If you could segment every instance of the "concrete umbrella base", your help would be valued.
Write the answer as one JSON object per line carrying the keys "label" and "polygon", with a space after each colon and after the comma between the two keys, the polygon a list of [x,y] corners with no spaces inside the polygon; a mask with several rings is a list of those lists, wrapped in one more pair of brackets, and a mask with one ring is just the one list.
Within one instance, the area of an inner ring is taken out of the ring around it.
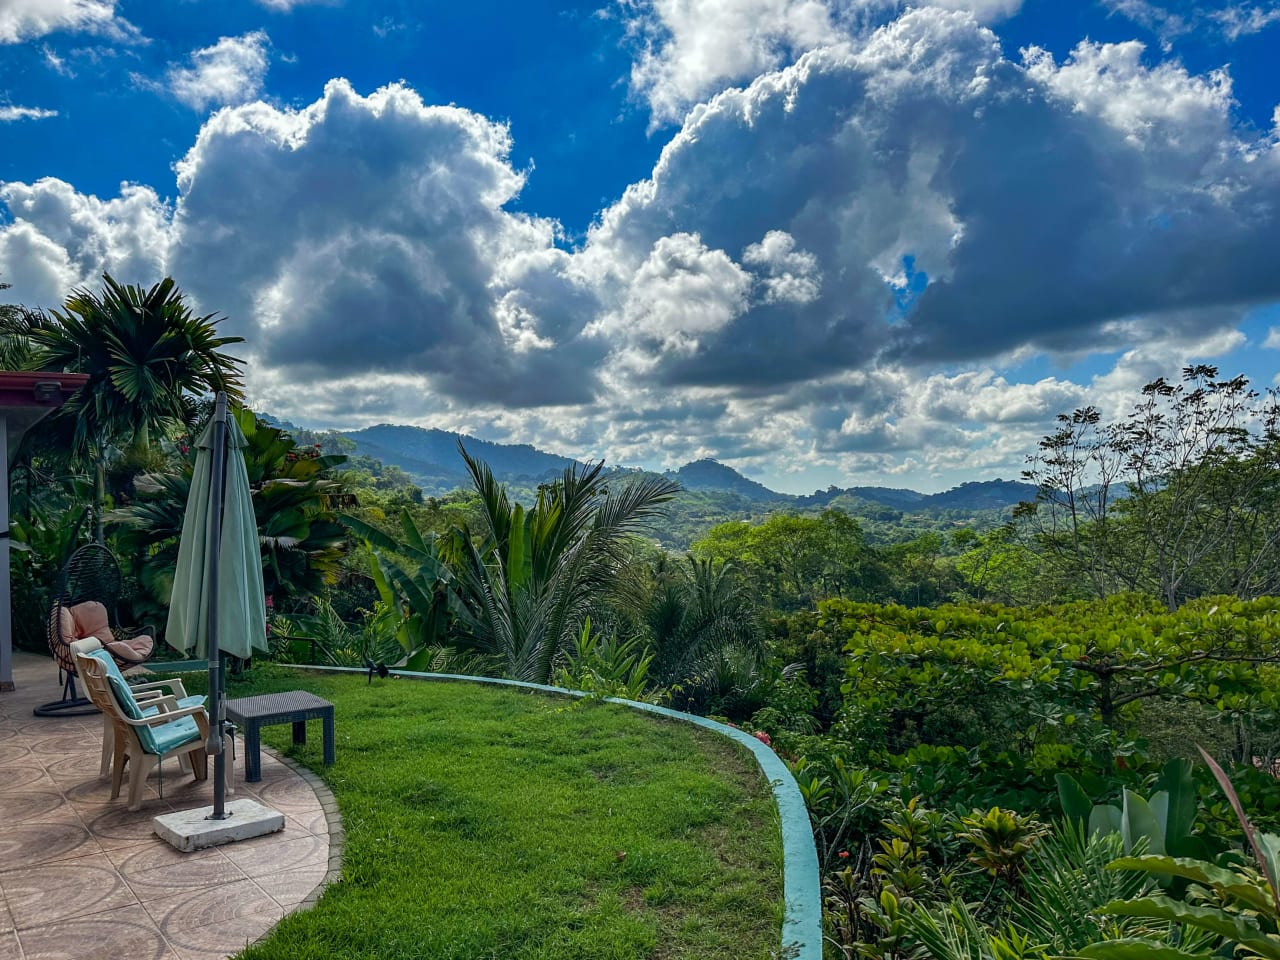
{"label": "concrete umbrella base", "polygon": [[174,812],[158,816],[153,819],[154,832],[181,852],[189,852],[210,847],[258,837],[280,831],[284,828],[284,818],[282,814],[250,799],[236,799],[226,804],[227,818],[222,820],[208,819],[213,810],[212,806]]}

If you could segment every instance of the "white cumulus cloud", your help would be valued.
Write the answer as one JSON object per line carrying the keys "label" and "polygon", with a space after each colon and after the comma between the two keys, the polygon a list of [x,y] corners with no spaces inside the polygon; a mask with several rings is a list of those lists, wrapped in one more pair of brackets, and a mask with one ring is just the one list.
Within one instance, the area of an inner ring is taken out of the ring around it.
{"label": "white cumulus cloud", "polygon": [[175,98],[196,111],[215,106],[243,103],[256,97],[262,88],[268,68],[270,42],[266,32],[259,30],[236,37],[222,37],[214,45],[192,51],[188,66],[170,65],[166,74],[168,88]]}
{"label": "white cumulus cloud", "polygon": [[857,42],[908,7],[924,5],[964,12],[983,22],[997,21],[1018,12],[1024,0],[924,0],[923,4],[901,0],[618,0],[627,28],[638,49],[631,73],[631,88],[650,105],[654,125],[679,121],[691,105],[725,89],[796,61],[803,53],[822,47]]}
{"label": "white cumulus cloud", "polygon": [[3,0],[0,4],[0,44],[22,42],[60,31],[98,33],[118,39],[136,38],[136,28],[116,15],[116,0]]}
{"label": "white cumulus cloud", "polygon": [[[782,461],[860,476],[886,470],[1015,472],[1055,413],[1096,394],[1115,398],[1193,357],[1211,358],[1240,347],[1239,321],[1252,306],[1280,301],[1272,252],[1280,246],[1280,153],[1273,138],[1235,122],[1227,74],[1196,75],[1175,64],[1148,65],[1133,46],[1082,44],[1062,63],[1039,51],[1008,61],[995,34],[967,11],[914,9],[861,39],[820,48],[693,108],[647,178],[629,186],[573,248],[554,221],[513,209],[531,169],[512,167],[510,129],[464,108],[431,105],[401,83],[363,95],[336,79],[313,104],[292,109],[254,101],[213,113],[177,168],[177,200],[136,184],[102,200],[55,179],[0,187],[9,218],[0,227],[0,258],[17,301],[47,305],[108,269],[120,280],[151,283],[166,272],[248,341],[252,395],[276,414],[307,423],[420,422],[627,462],[717,456],[747,470]],[[1120,356],[1104,376],[1085,384],[1050,376],[1023,383],[1012,370],[1027,357],[1073,358],[1103,352]]]}

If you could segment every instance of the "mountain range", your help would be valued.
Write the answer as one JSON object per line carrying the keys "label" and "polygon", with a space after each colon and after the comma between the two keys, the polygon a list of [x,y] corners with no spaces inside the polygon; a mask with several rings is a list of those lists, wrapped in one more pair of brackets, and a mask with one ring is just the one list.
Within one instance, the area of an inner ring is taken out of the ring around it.
{"label": "mountain range", "polygon": [[[468,484],[469,479],[457,448],[459,440],[471,455],[486,462],[499,480],[509,483],[534,484],[554,479],[576,462],[570,458],[542,451],[528,444],[501,444],[443,430],[401,425],[383,424],[342,433],[356,444],[356,453],[372,457],[404,470],[426,493],[438,495]],[[944,510],[1001,510],[1035,498],[1035,485],[999,479],[966,483],[942,493],[926,494],[907,489],[874,486],[834,487],[808,495],[798,496],[776,492],[713,459],[702,459],[665,473],[689,491],[728,492],[757,505],[818,509],[836,500],[857,499],[905,512],[930,512]],[[617,468],[619,472],[639,472],[632,468]]]}

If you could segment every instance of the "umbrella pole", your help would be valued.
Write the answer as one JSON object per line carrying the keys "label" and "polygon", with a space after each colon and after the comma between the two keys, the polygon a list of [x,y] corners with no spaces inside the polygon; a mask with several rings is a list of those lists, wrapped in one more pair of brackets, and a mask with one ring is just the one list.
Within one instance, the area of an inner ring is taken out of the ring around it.
{"label": "umbrella pole", "polygon": [[211,470],[211,514],[209,532],[213,560],[209,574],[207,634],[209,669],[210,729],[205,751],[214,756],[214,800],[212,812],[207,819],[222,820],[229,816],[225,810],[226,776],[226,756],[222,745],[225,719],[224,673],[219,641],[218,623],[219,576],[227,451],[227,396],[220,390],[216,396],[213,426],[214,431]]}

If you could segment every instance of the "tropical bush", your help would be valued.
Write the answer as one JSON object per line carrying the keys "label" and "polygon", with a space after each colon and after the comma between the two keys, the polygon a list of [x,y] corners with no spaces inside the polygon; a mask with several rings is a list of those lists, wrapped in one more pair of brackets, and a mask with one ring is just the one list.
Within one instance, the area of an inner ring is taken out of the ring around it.
{"label": "tropical bush", "polygon": [[[337,511],[349,498],[333,471],[345,458],[323,455],[315,447],[300,447],[288,433],[258,420],[248,407],[232,411],[246,439],[244,454],[260,541],[266,594],[276,605],[319,597],[337,576],[346,546],[346,530],[337,521]],[[143,595],[134,614],[164,620],[196,455],[195,445],[186,435],[166,445],[169,467],[163,471],[143,475],[134,480],[134,500],[108,514],[124,556],[132,563]]]}
{"label": "tropical bush", "polygon": [[[845,704],[833,733],[865,757],[900,756],[920,747],[973,749],[983,761],[1043,774],[1071,766],[1092,766],[1095,755],[1122,756],[1135,750],[1129,739],[1144,702],[1158,700],[1206,704],[1245,727],[1274,725],[1277,693],[1274,664],[1280,660],[1280,599],[1266,598],[1248,602],[1229,597],[1202,599],[1171,613],[1150,598],[1129,596],[1033,608],[951,605],[933,609],[910,609],[833,601],[822,606],[822,628],[842,641],[846,659]],[[1249,760],[1240,752],[1231,759]]]}

